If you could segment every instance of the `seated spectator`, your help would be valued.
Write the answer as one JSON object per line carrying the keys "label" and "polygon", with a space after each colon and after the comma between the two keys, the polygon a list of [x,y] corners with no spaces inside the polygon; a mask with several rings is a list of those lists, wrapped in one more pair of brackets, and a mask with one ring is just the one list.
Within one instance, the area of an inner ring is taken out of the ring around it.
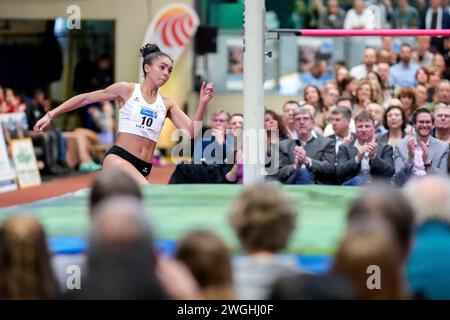
{"label": "seated spectator", "polygon": [[388,107],[384,113],[383,120],[383,124],[387,132],[381,135],[377,140],[381,143],[388,144],[394,148],[398,141],[405,137],[406,133],[405,131],[406,127],[405,113],[402,108],[393,105]]}
{"label": "seated spectator", "polygon": [[430,109],[431,105],[428,100],[428,91],[427,86],[426,86],[419,84],[415,87],[416,91],[417,97],[416,95],[417,100],[417,104],[418,108],[425,108]]}
{"label": "seated spectator", "polygon": [[264,128],[266,132],[266,155],[265,166],[267,177],[266,175],[266,180],[268,179],[271,180],[276,178],[273,176],[279,167],[279,145],[281,141],[288,139],[287,132],[281,118],[278,114],[271,110],[265,110]]}
{"label": "seated spectator", "polygon": [[347,98],[352,100],[352,103],[355,103],[356,101],[355,93],[358,86],[358,81],[354,78],[350,76],[348,76],[340,82],[338,84],[338,88],[340,92],[340,96],[343,98]]}
{"label": "seated spectator", "polygon": [[44,92],[41,90],[36,90],[31,103],[27,104],[25,111],[29,129],[26,134],[31,137],[35,147],[42,148],[42,153],[44,164],[45,165],[42,171],[43,174],[57,175],[61,175],[70,173],[71,169],[67,162],[66,153],[67,155],[67,144],[62,132],[55,127],[52,128],[42,134],[38,134],[32,129],[40,118],[44,116],[47,111],[51,108],[49,100],[45,99]]}
{"label": "seated spectator", "polygon": [[422,85],[426,87],[428,86],[429,82],[430,75],[429,74],[428,69],[423,67],[419,67],[419,69],[417,70],[415,78],[416,80],[417,85]]}
{"label": "seated spectator", "polygon": [[[339,98],[337,102],[337,108],[347,108],[350,112],[350,116],[352,115],[353,109],[353,103],[351,99],[349,98]],[[324,134],[322,134],[326,137],[330,137],[334,134],[335,134],[333,123],[328,123],[324,130]],[[355,133],[355,125],[354,120],[355,119],[351,118],[349,124],[349,130],[352,135]],[[333,112],[332,115],[333,117]],[[332,122],[332,117],[331,120]]]}
{"label": "seated spectator", "polygon": [[59,294],[56,280],[52,272],[46,234],[41,224],[32,215],[17,215],[7,218],[0,227],[0,299],[19,300],[56,299]]}
{"label": "seated spectator", "polygon": [[353,107],[353,115],[357,114],[361,111],[366,110],[367,106],[372,102],[374,102],[374,94],[372,86],[369,80],[367,79],[363,79],[361,80],[360,80],[356,89],[356,102],[354,106]]}
{"label": "seated spectator", "polygon": [[377,177],[384,178],[390,178],[394,172],[394,167],[392,155],[392,147],[386,144],[376,143],[374,135],[374,118],[367,112],[363,111],[355,117],[356,131],[356,137],[354,141],[346,142],[340,146],[337,158],[336,171],[336,178],[344,185],[362,185],[367,183],[371,183],[373,179]]}
{"label": "seated spectator", "polygon": [[350,75],[356,79],[358,80],[366,78],[368,74],[368,72],[373,71],[377,72],[376,57],[376,53],[375,49],[371,48],[366,48],[364,51],[363,59],[363,63],[354,67],[350,70]]}
{"label": "seated spectator", "polygon": [[400,190],[388,183],[380,182],[363,187],[360,191],[357,197],[351,205],[347,218],[348,226],[358,225],[360,221],[368,218],[375,217],[383,218],[390,226],[397,243],[398,243],[401,253],[401,258],[402,264],[406,263],[410,253],[413,244],[414,222],[415,218],[413,209],[409,201]]}
{"label": "seated spectator", "polygon": [[[98,130],[96,133],[96,139],[92,138],[92,144],[99,144],[108,147],[114,143],[114,108],[111,102],[105,101],[101,103],[100,108],[90,108],[88,111],[92,117]],[[79,128],[76,130],[81,130],[84,128]],[[93,136],[90,132],[88,136]]]}
{"label": "seated spectator", "polygon": [[361,0],[355,0],[353,8],[347,11],[344,21],[343,29],[373,29],[377,27],[375,21],[375,17],[372,11],[366,8],[364,2]]}
{"label": "seated spectator", "polygon": [[240,137],[242,134],[243,127],[244,125],[244,121],[243,114],[239,113],[236,113],[230,116],[230,118],[228,128],[232,135],[236,138]]}
{"label": "seated spectator", "polygon": [[313,85],[307,85],[304,89],[304,94],[303,92],[304,100],[305,104],[309,104],[313,106],[315,110],[314,114],[314,118],[315,124],[322,132],[326,124],[325,107],[323,101],[322,95],[318,87]]}
{"label": "seated spectator", "polygon": [[328,67],[326,61],[324,60],[317,59],[313,64],[310,69],[310,71],[306,72],[300,76],[300,83],[299,87],[300,89],[305,87],[311,85],[319,87],[323,86],[326,82],[332,79],[332,74],[328,71]]}
{"label": "seated spectator", "polygon": [[334,133],[328,136],[331,140],[332,138],[335,142],[335,147],[336,155],[338,154],[339,146],[344,143],[354,140],[354,135],[350,131],[351,112],[348,108],[344,107],[337,107],[331,111],[331,123],[332,129]]}
{"label": "seated spectator", "polygon": [[396,29],[417,29],[421,27],[421,23],[419,13],[416,8],[409,5],[407,0],[397,0],[397,8],[393,11],[391,19],[392,27]]}
{"label": "seated spectator", "polygon": [[[427,8],[422,17],[422,29],[450,29],[450,15],[447,11],[442,8],[442,0],[430,0],[428,10]],[[443,52],[444,50],[442,37],[433,37],[431,40],[430,50],[433,52]]]}
{"label": "seated spectator", "polygon": [[280,276],[293,275],[301,272],[294,261],[287,260],[278,254],[286,248],[291,234],[294,229],[297,214],[290,202],[278,188],[269,184],[260,184],[245,189],[237,199],[232,209],[230,218],[231,224],[246,255],[236,257],[233,262],[233,272],[236,294],[239,299],[252,299],[259,300],[268,298],[273,284]]}
{"label": "seated spectator", "polygon": [[390,67],[389,74],[389,83],[397,87],[414,87],[416,83],[415,79],[415,75],[419,66],[411,61],[412,48],[409,44],[403,43],[400,48],[399,56],[400,62]]}
{"label": "seated spectator", "polygon": [[323,183],[329,181],[330,177],[334,176],[335,151],[334,140],[318,136],[316,138],[312,133],[315,124],[312,114],[308,109],[301,107],[294,112],[295,126],[299,138],[298,140],[288,139],[280,142],[280,167],[277,174],[277,178],[281,181],[288,184],[306,184]]}
{"label": "seated spectator", "polygon": [[164,299],[168,297],[156,274],[157,256],[152,233],[141,200],[131,197],[118,196],[109,198],[94,207],[93,214],[94,218],[89,238],[89,245],[87,253],[87,272],[82,278],[83,285],[80,289],[70,293],[67,297],[78,299]]}
{"label": "seated spectator", "polygon": [[441,104],[436,107],[434,112],[435,122],[435,128],[432,133],[432,136],[439,140],[446,142],[448,144],[450,144],[450,105]]}
{"label": "seated spectator", "polygon": [[383,219],[374,214],[359,219],[358,223],[354,222],[348,228],[334,257],[332,271],[345,277],[351,282],[357,299],[370,300],[394,300],[405,299],[408,297],[402,275],[402,256],[399,243],[395,237],[391,226]]}
{"label": "seated spectator", "polygon": [[[94,208],[103,201],[111,197],[123,196],[134,197],[139,200],[144,201],[140,187],[130,175],[126,172],[116,168],[112,168],[110,169],[101,171],[95,177],[91,185],[87,206],[87,212],[90,222],[95,219],[95,213]],[[66,283],[68,276],[66,272],[68,266],[75,265],[79,267],[83,273],[86,269],[86,256],[84,252],[73,254],[60,254],[52,256],[52,265],[58,280],[61,291],[64,292],[67,288]]]}
{"label": "seated spectator", "polygon": [[410,124],[412,119],[413,114],[417,108],[416,95],[414,88],[408,87],[400,89],[400,90],[397,96],[401,103],[401,106],[404,111],[407,123]]}
{"label": "seated spectator", "polygon": [[449,151],[449,145],[442,141],[436,139],[431,136],[431,132],[433,127],[433,117],[429,110],[422,108],[415,111],[412,118],[412,123],[415,130],[415,135],[410,131],[405,138],[401,139],[397,144],[394,149],[395,174],[393,178],[393,182],[398,185],[403,185],[412,178],[416,178],[431,175],[438,174],[447,175],[447,170]]}
{"label": "seated spectator", "polygon": [[[420,37],[416,37],[416,45],[415,49],[412,54],[411,58],[411,62],[416,64],[420,66],[420,67],[427,68],[431,67],[433,64],[433,53],[429,52],[431,37],[427,36],[418,36]],[[402,0],[400,1],[404,1],[406,0]]]}
{"label": "seated spectator", "polygon": [[287,131],[287,134],[290,139],[298,139],[296,131],[294,127],[294,112],[296,108],[300,107],[300,105],[298,101],[292,100],[287,100],[283,105],[282,110],[283,112],[282,117],[283,123]]}
{"label": "seated spectator", "polygon": [[197,230],[199,231],[193,231],[184,236],[179,242],[175,254],[175,258],[186,265],[199,285],[202,293],[202,298],[206,300],[228,300],[237,299],[234,292],[232,272],[231,256],[224,242],[215,234],[209,231]]}
{"label": "seated spectator", "polygon": [[196,137],[194,140],[193,163],[181,163],[177,165],[169,181],[169,184],[194,183],[230,183],[226,178],[226,174],[231,170],[235,162],[236,140],[231,133],[227,132],[229,118],[229,114],[223,110],[219,110],[211,115],[211,121],[212,125],[211,129],[207,131],[200,138]]}
{"label": "seated spectator", "polygon": [[387,132],[387,130],[383,125],[383,121],[384,109],[382,105],[378,103],[371,103],[367,106],[367,110],[371,115],[374,120],[374,126],[375,130],[374,135],[377,140],[381,135],[382,135]]}
{"label": "seated spectator", "polygon": [[345,11],[339,7],[339,4],[337,0],[328,0],[327,2],[326,11],[321,14],[319,19],[319,23],[318,25],[319,29],[342,29],[345,16]]}
{"label": "seated spectator", "polygon": [[18,105],[14,92],[11,88],[5,88],[4,91],[5,93],[4,102],[0,111],[0,113],[10,113],[17,112],[18,106]]}
{"label": "seated spectator", "polygon": [[379,62],[377,65],[378,70],[377,71],[378,76],[379,74],[380,84],[383,91],[383,105],[385,108],[390,105],[391,99],[392,99],[392,95],[394,91],[394,87],[389,82],[389,63]]}
{"label": "seated spectator", "polygon": [[407,184],[404,191],[415,210],[417,224],[415,230],[415,242],[407,264],[406,273],[409,289],[415,299],[440,300],[446,300],[450,299],[450,277],[448,273],[450,266],[450,187],[448,177],[438,176],[430,176]]}
{"label": "seated spectator", "polygon": [[444,80],[440,80],[436,87],[435,98],[432,105],[429,106],[429,110],[433,111],[437,105],[441,103],[446,104],[450,104],[450,81],[445,79]]}

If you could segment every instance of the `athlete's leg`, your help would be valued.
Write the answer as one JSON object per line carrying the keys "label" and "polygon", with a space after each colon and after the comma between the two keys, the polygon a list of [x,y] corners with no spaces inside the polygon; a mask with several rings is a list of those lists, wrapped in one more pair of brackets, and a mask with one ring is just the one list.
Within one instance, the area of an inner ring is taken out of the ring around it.
{"label": "athlete's leg", "polygon": [[121,169],[130,174],[130,176],[134,178],[137,183],[142,184],[148,184],[149,182],[133,165],[126,160],[116,155],[112,154],[108,154],[105,158],[103,162],[103,169],[106,170],[113,167]]}

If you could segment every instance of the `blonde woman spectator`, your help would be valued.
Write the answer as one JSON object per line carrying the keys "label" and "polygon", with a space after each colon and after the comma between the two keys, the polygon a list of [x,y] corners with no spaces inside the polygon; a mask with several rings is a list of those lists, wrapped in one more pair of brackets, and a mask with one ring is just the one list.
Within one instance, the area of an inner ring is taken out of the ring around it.
{"label": "blonde woman spectator", "polygon": [[201,230],[190,232],[180,240],[175,254],[175,258],[186,265],[190,271],[200,287],[202,298],[208,300],[227,300],[236,299],[233,284],[231,260],[231,256],[224,242],[215,234],[209,231]]}
{"label": "blonde woman spectator", "polygon": [[356,102],[353,108],[354,115],[360,112],[361,111],[366,110],[366,108],[370,103],[374,101],[373,96],[373,91],[372,86],[369,80],[366,79],[360,80],[356,89]]}

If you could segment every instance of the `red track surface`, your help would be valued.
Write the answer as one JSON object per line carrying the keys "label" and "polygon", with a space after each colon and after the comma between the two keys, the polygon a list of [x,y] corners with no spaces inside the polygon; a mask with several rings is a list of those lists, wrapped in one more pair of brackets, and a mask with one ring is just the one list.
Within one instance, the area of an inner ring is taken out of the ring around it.
{"label": "red track surface", "polygon": [[[29,203],[35,201],[53,197],[76,191],[85,188],[90,187],[92,180],[97,173],[88,173],[66,178],[55,178],[36,187],[31,187],[10,192],[0,193],[0,208],[20,204]],[[167,166],[163,167],[159,166],[155,166],[152,170],[151,177],[153,183],[158,184],[167,184],[175,166]]]}

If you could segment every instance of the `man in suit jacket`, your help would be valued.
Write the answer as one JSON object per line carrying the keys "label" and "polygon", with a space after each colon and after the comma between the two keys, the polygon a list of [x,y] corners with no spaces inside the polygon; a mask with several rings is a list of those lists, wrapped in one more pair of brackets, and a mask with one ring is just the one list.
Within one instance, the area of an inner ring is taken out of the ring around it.
{"label": "man in suit jacket", "polygon": [[418,177],[435,174],[439,174],[446,175],[448,171],[447,166],[449,151],[449,144],[432,137],[431,134],[433,127],[433,117],[430,111],[425,108],[419,108],[413,113],[412,121],[415,131],[415,135],[409,134],[397,143],[394,150],[395,176],[394,174],[393,182],[398,185],[404,185],[411,177]]}
{"label": "man in suit jacket", "polygon": [[391,178],[394,172],[393,151],[390,145],[381,143],[377,143],[374,137],[375,129],[375,123],[371,114],[367,111],[363,111],[355,117],[356,131],[356,140],[344,143],[340,146],[337,158],[336,173],[339,182],[345,185],[362,185],[370,182],[375,177]]}
{"label": "man in suit jacket", "polygon": [[319,136],[315,137],[312,133],[315,124],[314,118],[309,109],[302,107],[294,110],[294,119],[295,123],[294,127],[298,135],[299,140],[288,139],[280,142],[280,166],[277,174],[277,178],[284,183],[293,184],[303,184],[326,183],[334,174],[335,152],[333,140]]}
{"label": "man in suit jacket", "polygon": [[[450,29],[450,16],[446,9],[442,9],[442,0],[430,0],[429,7],[423,12],[422,19],[422,29]],[[445,51],[444,46],[444,42],[443,37],[432,37],[431,42],[431,51],[433,52],[438,51],[444,53]]]}

